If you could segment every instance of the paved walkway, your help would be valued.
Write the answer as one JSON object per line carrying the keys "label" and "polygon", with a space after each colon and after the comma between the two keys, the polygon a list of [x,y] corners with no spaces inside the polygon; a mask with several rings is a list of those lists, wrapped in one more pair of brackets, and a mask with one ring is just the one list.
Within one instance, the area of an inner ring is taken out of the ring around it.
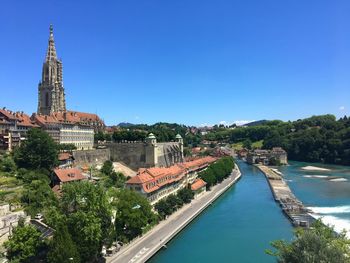
{"label": "paved walkway", "polygon": [[108,263],[136,263],[145,262],[149,259],[160,249],[167,243],[199,214],[208,206],[231,186],[240,178],[241,174],[237,166],[233,171],[231,175],[220,184],[213,187],[211,191],[205,193],[198,199],[194,200],[189,204],[183,207],[173,214],[166,220],[164,220],[142,237],[134,241],[121,249],[121,250],[111,257],[107,257],[106,259]]}

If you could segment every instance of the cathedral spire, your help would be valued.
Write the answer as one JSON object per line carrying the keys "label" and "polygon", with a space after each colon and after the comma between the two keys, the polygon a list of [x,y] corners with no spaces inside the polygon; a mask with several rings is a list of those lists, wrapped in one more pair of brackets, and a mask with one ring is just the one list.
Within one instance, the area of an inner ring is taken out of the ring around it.
{"label": "cathedral spire", "polygon": [[48,115],[54,112],[61,112],[66,111],[65,98],[65,93],[63,85],[63,66],[61,61],[57,59],[57,57],[54,39],[53,32],[53,28],[50,24],[50,32],[47,51],[45,60],[43,64],[42,73],[42,79],[38,87],[38,114]]}
{"label": "cathedral spire", "polygon": [[55,45],[53,33],[53,27],[51,23],[50,28],[50,33],[48,47],[46,57],[46,62],[54,60],[57,60],[57,57]]}

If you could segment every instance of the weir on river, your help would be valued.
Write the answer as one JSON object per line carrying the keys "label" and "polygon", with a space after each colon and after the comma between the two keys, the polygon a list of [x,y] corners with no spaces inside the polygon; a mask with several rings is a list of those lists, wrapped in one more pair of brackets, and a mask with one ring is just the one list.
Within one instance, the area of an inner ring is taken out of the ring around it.
{"label": "weir on river", "polygon": [[149,262],[156,263],[164,262],[168,263],[177,262],[199,262],[203,263],[210,262],[275,262],[275,259],[264,252],[265,249],[271,248],[269,244],[272,240],[281,239],[291,240],[292,236],[292,227],[288,220],[282,213],[280,208],[275,202],[268,184],[262,172],[255,167],[240,161],[237,161],[243,176],[241,180],[237,183],[224,194],[168,244],[166,249],[162,250],[152,258]]}
{"label": "weir on river", "polygon": [[288,185],[282,177],[281,173],[263,165],[256,165],[264,174],[269,184],[275,200],[281,207],[283,211],[290,220],[294,226],[299,227],[309,227],[316,219],[309,214],[310,212],[295,196],[290,189]]}

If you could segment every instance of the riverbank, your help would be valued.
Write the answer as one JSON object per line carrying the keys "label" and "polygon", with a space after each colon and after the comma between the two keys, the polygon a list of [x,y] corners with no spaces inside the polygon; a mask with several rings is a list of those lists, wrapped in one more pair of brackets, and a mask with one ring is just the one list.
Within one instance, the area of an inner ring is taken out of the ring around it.
{"label": "riverbank", "polygon": [[304,206],[301,201],[296,198],[290,189],[288,185],[283,179],[280,173],[277,173],[268,167],[263,165],[256,165],[264,174],[269,184],[271,190],[273,194],[275,200],[281,207],[284,213],[290,220],[294,226],[309,227],[311,223],[315,221],[315,218],[310,215],[308,210]]}
{"label": "riverbank", "polygon": [[205,193],[200,198],[195,200],[190,204],[183,207],[173,214],[166,220],[161,222],[146,234],[142,237],[134,241],[121,249],[118,253],[111,257],[107,258],[107,262],[111,262],[116,263],[121,262],[125,263],[126,262],[145,262],[149,259],[159,250],[163,247],[174,237],[202,212],[209,206],[228,189],[241,177],[241,173],[237,165],[236,165],[231,175],[221,183],[213,187],[211,191]]}

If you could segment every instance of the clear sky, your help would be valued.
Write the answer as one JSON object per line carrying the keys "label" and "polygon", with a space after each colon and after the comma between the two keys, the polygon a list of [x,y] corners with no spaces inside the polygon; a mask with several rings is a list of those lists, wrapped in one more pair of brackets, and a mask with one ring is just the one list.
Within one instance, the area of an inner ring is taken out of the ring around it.
{"label": "clear sky", "polygon": [[277,119],[292,120],[318,114],[332,113],[339,117],[350,112],[350,1],[322,0],[214,0],[210,1],[172,0],[77,1],[65,0],[53,1],[1,0],[0,8],[0,105],[13,110],[23,110],[28,113],[36,112],[37,103],[37,88],[47,47],[50,23],[54,24],[54,34],[58,56],[62,58],[67,109],[98,113],[109,125],[124,121],[135,123],[151,123],[162,121],[197,125],[242,120]]}

